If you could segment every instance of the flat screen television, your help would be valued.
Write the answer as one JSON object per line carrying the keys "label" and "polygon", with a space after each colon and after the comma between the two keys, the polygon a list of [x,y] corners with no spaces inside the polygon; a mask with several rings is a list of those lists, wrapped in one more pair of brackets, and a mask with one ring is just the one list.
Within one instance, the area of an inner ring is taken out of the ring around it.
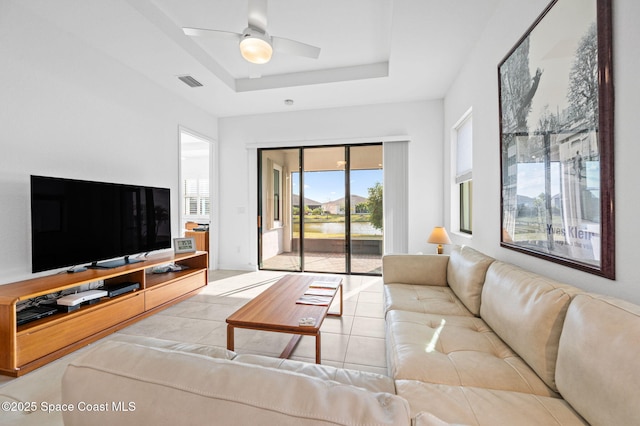
{"label": "flat screen television", "polygon": [[[31,183],[32,272],[37,272],[89,263],[88,267],[99,268],[111,268],[138,261],[128,256],[171,247],[170,189],[39,176],[31,175]],[[102,261],[116,258],[122,258],[103,262]]]}

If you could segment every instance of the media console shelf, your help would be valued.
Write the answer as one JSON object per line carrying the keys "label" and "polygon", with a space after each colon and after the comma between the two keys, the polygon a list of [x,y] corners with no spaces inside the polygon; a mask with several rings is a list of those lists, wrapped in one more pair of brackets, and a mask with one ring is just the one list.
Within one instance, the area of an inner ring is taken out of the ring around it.
{"label": "media console shelf", "polygon": [[[71,274],[64,273],[12,283],[0,286],[0,374],[17,377],[48,363],[193,295],[208,283],[208,252],[181,254],[166,253],[147,257],[144,261],[106,270],[93,269]],[[73,312],[59,313],[18,326],[16,316],[16,305],[21,302],[41,296],[52,294],[102,280],[106,284],[116,284],[124,282],[140,282],[139,290],[110,298],[105,296],[97,303],[84,306]],[[188,267],[180,271],[157,274],[151,273],[152,267],[173,263]]]}

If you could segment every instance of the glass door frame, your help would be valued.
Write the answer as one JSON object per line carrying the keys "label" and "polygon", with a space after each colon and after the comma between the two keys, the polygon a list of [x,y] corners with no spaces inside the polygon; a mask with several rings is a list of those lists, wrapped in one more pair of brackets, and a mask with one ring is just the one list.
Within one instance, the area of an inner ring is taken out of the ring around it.
{"label": "glass door frame", "polygon": [[[345,212],[345,227],[344,236],[341,242],[343,250],[334,254],[344,255],[344,261],[342,266],[342,270],[317,270],[305,267],[304,272],[319,273],[351,274],[350,225],[350,207],[349,162],[348,155],[349,149],[347,145],[331,145],[327,146],[316,146],[304,147],[300,150],[303,161],[305,159],[305,151],[341,150],[341,157],[335,161],[343,162],[344,172],[342,189],[344,197],[345,204],[344,208]],[[301,163],[301,179],[300,183],[301,187],[301,192],[302,208],[300,212],[300,219],[301,227],[300,231],[301,251],[301,256],[303,260],[306,258],[307,253],[305,245],[308,239],[305,235],[306,232],[304,208],[306,199],[304,191],[306,185],[305,180],[305,175],[316,172],[321,173],[326,171],[321,171],[307,170],[304,163]]]}
{"label": "glass door frame", "polygon": [[[381,273],[371,272],[354,272],[352,266],[351,205],[351,148],[367,146],[383,146],[381,141],[361,144],[318,145],[308,146],[295,146],[271,148],[258,148],[257,153],[257,164],[258,168],[257,179],[257,241],[258,269],[291,272],[299,272],[322,273],[373,276],[381,276]],[[324,148],[340,148],[344,148],[345,174],[344,180],[345,186],[345,235],[344,239],[345,249],[345,268],[344,272],[308,270],[305,266],[305,240],[304,236],[305,216],[304,211],[305,201],[305,181],[304,176],[305,172],[304,157],[305,150]],[[264,268],[263,263],[263,211],[263,151],[279,151],[281,150],[298,150],[299,201],[299,245],[298,249],[300,270]]]}

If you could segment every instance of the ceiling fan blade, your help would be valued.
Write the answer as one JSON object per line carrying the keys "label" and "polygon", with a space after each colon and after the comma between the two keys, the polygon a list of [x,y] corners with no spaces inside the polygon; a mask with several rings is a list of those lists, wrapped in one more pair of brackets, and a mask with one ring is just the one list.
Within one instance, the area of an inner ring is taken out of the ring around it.
{"label": "ceiling fan blade", "polygon": [[267,0],[248,0],[248,23],[249,27],[253,27],[265,32],[267,27]]}
{"label": "ceiling fan blade", "polygon": [[225,39],[230,39],[239,40],[243,34],[226,31],[205,29],[185,27],[182,27],[183,31],[186,35],[191,36],[206,37],[210,38]]}
{"label": "ceiling fan blade", "polygon": [[300,42],[284,38],[278,37],[272,37],[272,42],[274,50],[284,53],[316,59],[319,57],[320,52],[320,48]]}

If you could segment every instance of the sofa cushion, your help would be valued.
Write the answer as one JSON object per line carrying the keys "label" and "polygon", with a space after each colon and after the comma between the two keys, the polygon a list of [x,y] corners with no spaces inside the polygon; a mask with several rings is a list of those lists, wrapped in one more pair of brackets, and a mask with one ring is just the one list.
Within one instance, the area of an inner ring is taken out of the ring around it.
{"label": "sofa cushion", "polygon": [[431,413],[427,412],[419,412],[414,418],[412,426],[461,426],[463,425],[450,423],[444,421]]}
{"label": "sofa cushion", "polygon": [[393,379],[384,375],[356,370],[338,368],[326,365],[314,364],[300,361],[249,354],[239,354],[233,361],[249,364],[259,365],[271,368],[291,371],[313,377],[329,380],[362,388],[372,392],[384,392],[395,394],[395,387]]}
{"label": "sofa cushion", "polygon": [[503,342],[499,338],[481,319],[476,317],[446,316],[393,310],[387,314],[387,364],[390,375],[395,379],[410,379],[433,383],[479,387],[515,391],[547,396],[556,396],[526,363]]}
{"label": "sofa cushion", "polygon": [[638,424],[640,417],[640,405],[637,400],[640,393],[640,373],[638,357],[640,350],[640,307],[631,303],[608,297],[584,294],[576,296],[568,308],[559,347],[556,378],[558,388],[565,399],[593,425],[623,425]]}
{"label": "sofa cushion", "polygon": [[69,364],[62,379],[62,402],[68,404],[103,404],[112,401],[124,401],[124,407],[132,408],[128,403],[134,403],[133,410],[123,411],[112,409],[101,411],[67,411],[63,413],[65,425],[95,425],[186,424],[255,424],[257,418],[263,424],[294,425],[355,425],[359,424],[410,425],[408,404],[404,399],[388,393],[373,393],[356,387],[285,371],[194,354],[147,347],[123,342],[108,341],[98,345]]}
{"label": "sofa cushion", "polygon": [[480,314],[480,308],[482,288],[484,283],[487,270],[494,259],[479,252],[467,246],[461,246],[452,248],[447,269],[447,279],[449,286],[470,312],[477,316]]}
{"label": "sofa cushion", "polygon": [[480,311],[482,319],[491,327],[500,338],[525,360],[550,388],[556,391],[555,372],[559,340],[566,312],[572,297],[580,292],[578,289],[500,261],[494,261],[488,269],[482,295],[482,301]]}
{"label": "sofa cushion", "polygon": [[188,343],[162,339],[143,336],[131,335],[117,333],[105,338],[108,340],[126,342],[149,347],[160,348],[175,351],[196,354],[214,358],[233,359],[236,357],[236,353],[225,348],[209,345],[193,343]]}
{"label": "sofa cushion", "polygon": [[447,265],[450,258],[446,255],[385,255],[383,258],[383,282],[386,284],[394,283],[426,285],[435,286],[447,286]]}
{"label": "sofa cushion", "polygon": [[[562,399],[509,391],[456,386],[442,385],[409,380],[400,380],[396,382],[397,393],[408,401],[411,408],[411,415],[416,418],[415,426],[432,425],[440,425],[444,422],[451,424],[459,424],[479,426],[503,426],[576,425],[588,425],[580,415],[576,413],[568,403]],[[422,414],[429,413],[428,417]]]}
{"label": "sofa cushion", "polygon": [[472,314],[456,296],[449,287],[402,284],[386,284],[384,287],[384,301],[385,313],[391,310],[401,310],[425,313],[434,313],[448,315],[472,316]]}

